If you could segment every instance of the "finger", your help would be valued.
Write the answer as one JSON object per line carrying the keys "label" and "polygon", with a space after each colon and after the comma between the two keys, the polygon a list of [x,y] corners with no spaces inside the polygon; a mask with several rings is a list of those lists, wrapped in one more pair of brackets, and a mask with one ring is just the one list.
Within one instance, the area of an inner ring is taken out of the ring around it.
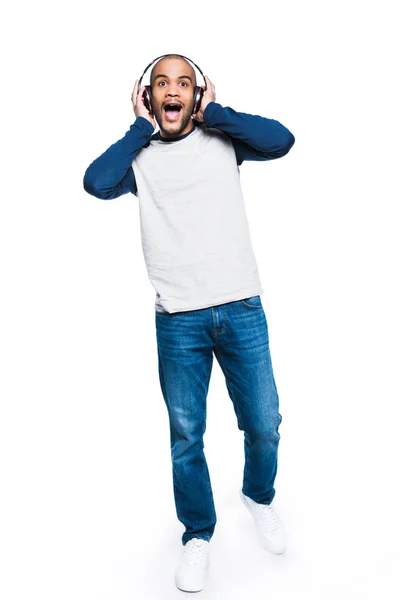
{"label": "finger", "polygon": [[136,80],[135,84],[133,89],[131,98],[133,103],[135,104],[136,103],[137,95],[138,80]]}
{"label": "finger", "polygon": [[210,80],[207,75],[208,88],[209,87],[214,93],[215,91],[215,87],[211,80]]}
{"label": "finger", "polygon": [[137,91],[135,101],[137,105],[138,106],[140,106],[142,104],[144,104],[143,96],[145,89],[145,87],[143,86]]}
{"label": "finger", "polygon": [[138,83],[137,90],[137,94],[139,98],[143,95],[145,88],[146,87],[142,85],[139,89],[139,85]]}

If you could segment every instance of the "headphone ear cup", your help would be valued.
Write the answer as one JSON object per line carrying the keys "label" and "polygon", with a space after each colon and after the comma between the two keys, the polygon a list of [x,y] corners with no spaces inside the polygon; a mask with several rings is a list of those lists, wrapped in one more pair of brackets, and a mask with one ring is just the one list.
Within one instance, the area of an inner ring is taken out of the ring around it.
{"label": "headphone ear cup", "polygon": [[145,88],[143,94],[144,105],[149,112],[153,111],[152,110],[151,101],[152,98],[151,93],[151,86],[149,85],[145,85],[144,88]]}
{"label": "headphone ear cup", "polygon": [[199,111],[204,93],[204,88],[199,86],[195,86],[194,97],[194,105],[192,114],[196,114]]}

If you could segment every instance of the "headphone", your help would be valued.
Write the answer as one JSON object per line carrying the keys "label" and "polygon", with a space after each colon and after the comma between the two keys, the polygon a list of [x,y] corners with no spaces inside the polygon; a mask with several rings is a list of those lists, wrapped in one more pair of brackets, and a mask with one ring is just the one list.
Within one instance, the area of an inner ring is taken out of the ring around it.
{"label": "headphone", "polygon": [[[207,84],[203,73],[199,67],[192,61],[185,56],[178,54],[175,55],[167,54],[166,55],[162,55],[153,60],[145,69],[139,80],[138,89],[141,89],[141,82],[144,75],[151,65],[159,59],[169,56],[178,56],[183,58],[187,60],[191,63],[196,67],[203,77],[205,83],[205,87],[195,85],[193,101],[194,103],[193,107],[192,114],[195,114],[199,111],[204,93],[207,88]],[[152,101],[151,85],[145,85],[144,88],[143,97],[144,105],[148,111],[152,111],[151,101]]]}

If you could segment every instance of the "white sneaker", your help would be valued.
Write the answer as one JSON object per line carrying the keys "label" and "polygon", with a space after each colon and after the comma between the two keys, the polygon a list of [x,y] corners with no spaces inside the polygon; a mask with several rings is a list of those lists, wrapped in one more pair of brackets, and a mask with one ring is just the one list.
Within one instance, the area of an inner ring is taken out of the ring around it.
{"label": "white sneaker", "polygon": [[254,518],[262,545],[270,552],[274,554],[280,554],[284,553],[287,547],[286,537],[283,525],[281,521],[275,512],[272,503],[268,505],[257,503],[240,491],[240,497]]}
{"label": "white sneaker", "polygon": [[201,591],[205,586],[207,581],[209,561],[209,541],[195,537],[190,539],[184,546],[180,564],[176,572],[175,579],[176,586],[182,591],[193,592]]}

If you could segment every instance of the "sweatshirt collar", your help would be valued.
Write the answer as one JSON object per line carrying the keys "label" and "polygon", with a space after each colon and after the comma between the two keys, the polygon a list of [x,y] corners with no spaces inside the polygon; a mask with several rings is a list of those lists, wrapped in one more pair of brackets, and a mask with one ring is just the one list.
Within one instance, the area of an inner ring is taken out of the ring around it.
{"label": "sweatshirt collar", "polygon": [[153,139],[168,143],[171,142],[175,142],[181,140],[185,138],[193,132],[200,123],[195,121],[196,120],[192,120],[193,126],[191,130],[185,134],[175,137],[166,139],[161,137],[158,130],[154,135]]}

